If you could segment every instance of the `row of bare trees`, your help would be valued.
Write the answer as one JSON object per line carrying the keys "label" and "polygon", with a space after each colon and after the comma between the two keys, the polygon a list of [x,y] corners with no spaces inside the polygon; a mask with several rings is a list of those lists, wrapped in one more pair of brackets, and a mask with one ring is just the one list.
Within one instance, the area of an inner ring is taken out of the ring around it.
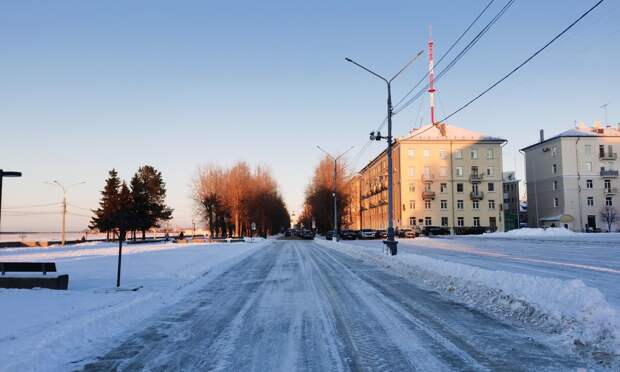
{"label": "row of bare trees", "polygon": [[[325,156],[315,168],[313,177],[306,189],[304,208],[298,222],[307,228],[311,226],[314,219],[316,225],[316,229],[323,234],[333,229],[334,223],[334,205],[333,200],[334,178],[334,161]],[[338,215],[338,226],[341,226],[343,212],[350,202],[348,185],[349,175],[347,170],[343,162],[337,163],[336,180],[336,188]]]}
{"label": "row of bare trees", "polygon": [[275,234],[290,226],[290,217],[284,202],[278,190],[278,186],[270,172],[267,168],[261,166],[251,169],[247,163],[239,162],[230,168],[225,168],[215,165],[209,165],[199,169],[198,174],[193,183],[193,194],[199,213],[203,216],[204,221],[212,236],[247,236],[251,234],[251,224],[256,223],[256,233],[263,235]]}

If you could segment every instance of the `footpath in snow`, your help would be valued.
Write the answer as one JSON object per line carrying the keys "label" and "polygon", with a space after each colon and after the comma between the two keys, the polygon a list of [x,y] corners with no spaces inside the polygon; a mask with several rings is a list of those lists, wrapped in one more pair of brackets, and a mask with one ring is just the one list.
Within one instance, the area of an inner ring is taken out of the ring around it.
{"label": "footpath in snow", "polygon": [[391,257],[384,255],[382,242],[377,240],[332,242],[322,240],[321,244],[360,258],[370,260],[387,269],[419,282],[460,302],[507,320],[514,321],[556,336],[558,341],[574,352],[599,352],[607,356],[620,354],[620,292],[620,234],[579,234],[554,231],[550,233],[529,231],[527,233],[495,234],[473,237],[429,238],[406,239],[400,241],[398,256]]}
{"label": "footpath in snow", "polygon": [[143,322],[159,310],[176,302],[195,289],[205,285],[217,275],[257,250],[267,242],[259,241],[253,243],[185,244],[166,243],[127,245],[123,246],[122,287],[128,288],[142,286],[138,291],[115,291],[118,245],[114,243],[85,243],[77,246],[55,247],[40,249],[24,248],[0,249],[0,261],[56,261],[59,272],[70,274],[69,291],[59,291],[40,289],[31,290],[9,289],[0,289],[0,371],[23,371],[27,370],[48,371],[61,370],[72,363],[112,346],[112,341],[140,327]]}

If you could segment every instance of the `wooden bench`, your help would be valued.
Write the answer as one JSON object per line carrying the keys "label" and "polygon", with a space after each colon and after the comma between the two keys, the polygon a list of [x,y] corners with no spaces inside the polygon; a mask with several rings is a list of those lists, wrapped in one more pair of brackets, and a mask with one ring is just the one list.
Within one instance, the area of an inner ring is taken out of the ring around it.
{"label": "wooden bench", "polygon": [[[62,290],[67,290],[69,278],[67,274],[55,276],[47,276],[47,272],[56,272],[56,264],[52,262],[42,262],[38,263],[32,262],[0,262],[0,288],[16,288],[21,289],[44,288]],[[6,276],[6,273],[36,273],[42,273],[42,276]]]}

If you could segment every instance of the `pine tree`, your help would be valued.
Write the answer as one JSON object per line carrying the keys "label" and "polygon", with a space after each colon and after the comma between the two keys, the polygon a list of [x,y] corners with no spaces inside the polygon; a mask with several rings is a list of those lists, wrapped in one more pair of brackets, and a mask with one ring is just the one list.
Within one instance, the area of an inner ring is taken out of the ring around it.
{"label": "pine tree", "polygon": [[100,195],[102,195],[99,208],[92,212],[96,215],[91,220],[90,227],[98,229],[99,231],[107,233],[107,238],[109,241],[109,234],[115,227],[115,215],[119,205],[119,190],[121,182],[115,169],[113,169],[109,172],[109,176],[106,182],[104,188]]}
{"label": "pine tree", "polygon": [[131,192],[125,181],[123,181],[120,190],[118,200],[118,208],[116,212],[114,220],[119,229],[119,239],[124,240],[126,231],[133,229],[133,200]]}
{"label": "pine tree", "polygon": [[165,185],[161,173],[151,166],[144,166],[139,168],[137,173],[133,177],[131,181],[131,189],[133,208],[134,227],[142,232],[142,239],[145,239],[146,231],[153,227],[159,227],[159,222],[171,219],[173,210],[165,205],[166,190]]}

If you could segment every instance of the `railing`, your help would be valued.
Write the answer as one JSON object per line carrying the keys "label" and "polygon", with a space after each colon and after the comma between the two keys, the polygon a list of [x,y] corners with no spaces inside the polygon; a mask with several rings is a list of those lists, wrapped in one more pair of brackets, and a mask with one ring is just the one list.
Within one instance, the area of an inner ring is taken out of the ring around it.
{"label": "railing", "polygon": [[609,187],[611,188],[606,188],[605,191],[606,194],[616,194],[618,193],[618,189],[615,187]]}
{"label": "railing", "polygon": [[435,199],[435,192],[433,191],[428,190],[424,190],[422,193],[422,198],[425,200],[431,199]]}
{"label": "railing", "polygon": [[477,173],[475,174],[471,174],[470,177],[470,181],[473,183],[478,183],[482,181],[483,179],[483,174]]}
{"label": "railing", "polygon": [[434,176],[431,174],[423,174],[422,178],[424,182],[432,182],[434,180]]}
{"label": "railing", "polygon": [[484,193],[481,191],[474,191],[470,192],[470,199],[473,201],[478,201],[484,198]]}
{"label": "railing", "polygon": [[599,159],[602,160],[617,160],[617,153],[613,152],[611,153],[600,153],[599,155]]}
{"label": "railing", "polygon": [[600,176],[602,177],[613,178],[618,177],[619,173],[618,170],[609,170],[601,169],[600,172]]}

